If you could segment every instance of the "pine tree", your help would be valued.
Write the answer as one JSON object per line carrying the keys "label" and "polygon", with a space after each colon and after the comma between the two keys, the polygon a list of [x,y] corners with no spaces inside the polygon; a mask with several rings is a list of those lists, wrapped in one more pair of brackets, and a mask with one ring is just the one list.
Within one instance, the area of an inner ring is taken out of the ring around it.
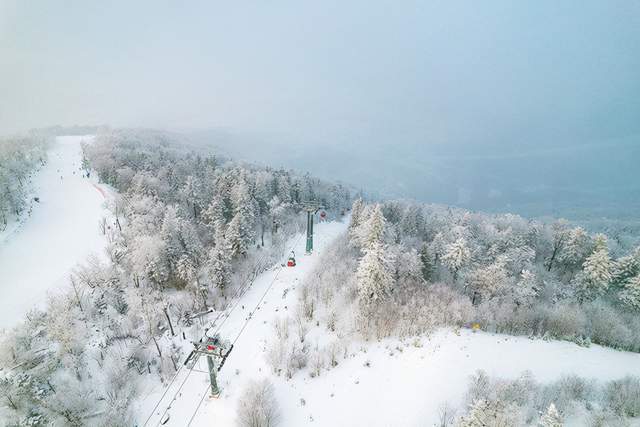
{"label": "pine tree", "polygon": [[567,269],[574,269],[580,266],[588,255],[591,248],[591,239],[584,229],[580,227],[577,227],[567,232],[565,242],[558,256],[558,262],[562,263]]}
{"label": "pine tree", "polygon": [[623,287],[627,281],[640,273],[640,248],[636,248],[632,254],[620,258],[614,263],[612,271],[612,281],[615,285]]}
{"label": "pine tree", "polygon": [[627,306],[636,310],[640,310],[640,275],[637,275],[626,282],[622,290],[619,295],[619,299]]}
{"label": "pine tree", "polygon": [[206,223],[211,229],[215,231],[215,228],[225,224],[224,210],[225,208],[224,201],[219,193],[215,193],[210,203],[207,208],[202,215]]}
{"label": "pine tree", "polygon": [[281,171],[277,176],[277,194],[282,203],[286,204],[291,203],[292,199],[291,194],[291,185],[289,175],[285,171]]}
{"label": "pine tree", "polygon": [[364,255],[359,262],[356,277],[357,277],[359,301],[364,308],[380,302],[386,298],[392,286],[393,279],[386,256],[384,247],[380,242],[375,242],[364,250]]}
{"label": "pine tree", "polygon": [[381,208],[380,204],[376,204],[366,222],[362,224],[358,232],[359,236],[359,241],[362,248],[367,248],[376,243],[383,243],[386,226],[386,221]]}
{"label": "pine tree", "polygon": [[362,215],[364,210],[364,204],[362,199],[358,198],[352,203],[351,218],[349,228],[352,233],[358,228],[361,223],[362,219]]}
{"label": "pine tree", "polygon": [[592,298],[596,296],[604,294],[607,290],[612,280],[612,270],[613,264],[610,258],[606,244],[606,240],[596,238],[595,251],[589,255],[583,264],[583,269],[576,279],[580,287],[580,292],[583,298]]}
{"label": "pine tree", "polygon": [[242,226],[242,222],[239,215],[235,215],[227,227],[225,242],[226,242],[226,248],[232,257],[246,254],[248,247],[247,241],[243,237]]}
{"label": "pine tree", "polygon": [[445,252],[442,258],[442,261],[452,273],[455,281],[459,270],[470,260],[470,252],[467,246],[466,240],[462,237],[460,237],[454,242],[446,247]]}
{"label": "pine tree", "polygon": [[376,205],[368,221],[360,227],[359,234],[359,238],[364,254],[359,262],[357,273],[358,292],[360,303],[363,309],[366,309],[386,298],[392,286],[393,278],[383,239],[385,231],[385,220],[380,205]]}
{"label": "pine tree", "polygon": [[232,202],[234,209],[234,215],[228,226],[226,239],[233,257],[247,252],[249,245],[253,240],[255,236],[256,204],[254,199],[251,195],[247,183],[243,177],[232,191]]}
{"label": "pine tree", "polygon": [[200,208],[201,199],[200,201],[201,194],[200,185],[200,181],[196,179],[192,176],[188,176],[183,187],[181,188],[179,193],[187,208],[187,212],[189,212],[194,218],[198,218],[201,207]]}
{"label": "pine tree", "polygon": [[555,403],[551,403],[548,408],[545,414],[542,415],[539,424],[540,427],[562,427],[563,425],[562,419],[554,404]]}
{"label": "pine tree", "polygon": [[424,243],[420,251],[420,260],[422,265],[421,268],[422,278],[427,282],[431,281],[434,269],[433,261],[429,252],[428,244]]}

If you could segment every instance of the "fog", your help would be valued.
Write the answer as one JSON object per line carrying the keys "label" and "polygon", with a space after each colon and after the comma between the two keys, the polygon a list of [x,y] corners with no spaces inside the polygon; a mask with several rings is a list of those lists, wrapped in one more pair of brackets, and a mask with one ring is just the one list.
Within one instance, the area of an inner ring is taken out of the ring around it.
{"label": "fog", "polygon": [[529,215],[598,216],[639,215],[640,187],[640,5],[637,1],[439,2],[434,1],[210,2],[64,2],[28,2],[0,0],[0,135],[51,125],[97,124],[158,128],[183,132],[195,140],[244,159],[305,170],[386,196],[405,197],[495,211],[512,211]]}

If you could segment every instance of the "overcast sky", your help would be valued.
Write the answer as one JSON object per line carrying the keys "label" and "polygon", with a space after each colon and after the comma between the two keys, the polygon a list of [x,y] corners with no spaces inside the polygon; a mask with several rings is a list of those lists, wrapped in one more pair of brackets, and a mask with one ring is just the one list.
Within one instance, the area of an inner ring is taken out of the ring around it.
{"label": "overcast sky", "polygon": [[184,129],[220,128],[289,141],[299,147],[323,145],[378,152],[383,156],[429,152],[441,156],[473,158],[513,156],[585,145],[640,144],[640,1],[551,0],[547,1],[262,1],[70,1],[0,1],[0,135],[46,125],[103,124]]}
{"label": "overcast sky", "polygon": [[7,132],[51,124],[101,123],[171,127],[222,127],[302,134],[316,137],[393,138],[403,142],[460,142],[477,144],[519,140],[525,133],[574,135],[579,138],[637,133],[640,129],[640,2],[634,1],[420,1],[245,1],[241,2],[99,1],[0,1],[0,128]]}

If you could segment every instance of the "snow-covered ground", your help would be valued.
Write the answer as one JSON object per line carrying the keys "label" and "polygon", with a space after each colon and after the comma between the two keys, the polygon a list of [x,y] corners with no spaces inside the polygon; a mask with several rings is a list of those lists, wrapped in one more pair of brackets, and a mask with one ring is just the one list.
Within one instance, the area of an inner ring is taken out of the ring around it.
{"label": "snow-covered ground", "polygon": [[82,178],[80,141],[89,141],[93,136],[63,136],[56,138],[48,153],[48,162],[34,177],[33,196],[39,198],[39,203],[33,203],[32,214],[0,238],[0,290],[2,294],[0,301],[0,327],[10,327],[20,320],[32,306],[42,306],[46,300],[47,292],[65,285],[68,275],[75,265],[86,260],[91,253],[101,254],[106,241],[99,229],[99,220],[107,214],[104,206],[105,198],[110,196],[109,190],[94,179]]}
{"label": "snow-covered ground", "polygon": [[[157,426],[164,415],[169,414],[168,426],[185,426],[194,414],[204,394],[207,394],[192,425],[210,425],[214,423],[205,420],[214,412],[215,425],[226,426],[234,424],[235,412],[235,400],[249,379],[256,377],[260,368],[265,374],[264,353],[266,342],[273,334],[273,326],[270,320],[276,315],[291,312],[297,298],[294,290],[308,272],[312,270],[322,253],[347,227],[346,222],[328,222],[316,225],[314,229],[314,254],[309,256],[304,255],[305,240],[302,234],[293,238],[289,245],[297,255],[297,266],[293,268],[283,267],[278,265],[258,277],[242,298],[241,302],[227,317],[223,315],[217,323],[222,325],[219,332],[222,338],[231,340],[238,339],[224,367],[220,372],[218,380],[223,392],[218,400],[213,401],[209,399],[207,386],[209,382],[206,360],[202,356],[192,371],[183,366],[176,378],[167,390],[159,386],[144,396],[136,409],[139,423],[150,426]],[[260,301],[259,307],[252,315],[250,321],[246,322],[249,314]],[[156,409],[151,411],[164,392],[164,397]]]}
{"label": "snow-covered ground", "polygon": [[[317,379],[298,374],[288,381],[278,377],[274,382],[278,400],[283,412],[283,426],[307,425],[312,419],[315,426],[435,426],[441,404],[447,402],[462,409],[469,378],[477,369],[483,369],[491,376],[515,379],[526,370],[530,371],[538,382],[549,382],[571,373],[587,378],[606,380],[620,378],[628,374],[640,375],[640,354],[621,352],[597,346],[585,348],[566,342],[552,342],[463,330],[459,334],[443,329],[428,339],[423,338],[421,348],[391,340],[367,346],[367,353],[356,350],[345,360],[340,360],[337,367],[323,373]],[[197,425],[205,425],[206,418],[216,419],[222,401],[206,406],[207,410]],[[252,375],[246,368],[245,375]]]}
{"label": "snow-covered ground", "polygon": [[[297,302],[296,288],[317,263],[319,255],[347,226],[343,223],[325,223],[316,227],[316,252],[310,257],[299,257],[297,268],[275,268],[259,276],[252,287],[242,299],[242,305],[232,312],[220,330],[222,337],[233,340],[241,329],[249,313],[272,283],[271,287],[239,338],[218,378],[223,393],[216,399],[209,398],[206,360],[202,358],[192,371],[184,367],[168,389],[157,387],[145,395],[136,407],[140,425],[157,426],[164,417],[168,426],[198,426],[213,425],[228,426],[235,425],[238,398],[250,380],[269,376],[274,385],[276,397],[282,411],[282,426],[316,425],[321,426],[429,426],[436,424],[439,407],[445,402],[458,406],[462,405],[470,375],[480,368],[493,376],[515,378],[528,369],[539,382],[548,382],[570,373],[601,380],[620,378],[627,374],[640,375],[640,355],[595,346],[584,348],[568,342],[553,342],[479,332],[442,330],[417,342],[412,340],[402,343],[396,340],[368,343],[352,343],[347,358],[340,357],[338,367],[323,371],[318,378],[310,378],[308,368],[298,372],[290,380],[273,375],[265,359],[267,344],[275,339],[273,324],[275,317],[293,313]],[[305,239],[298,239],[296,253],[302,253]],[[151,411],[164,392],[164,397],[156,409]]]}

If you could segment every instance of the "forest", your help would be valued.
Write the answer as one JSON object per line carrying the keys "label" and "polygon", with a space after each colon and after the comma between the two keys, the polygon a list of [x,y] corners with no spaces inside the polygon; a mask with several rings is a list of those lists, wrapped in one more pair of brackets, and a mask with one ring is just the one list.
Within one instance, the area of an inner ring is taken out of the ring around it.
{"label": "forest", "polygon": [[207,152],[197,152],[181,147],[164,134],[150,131],[106,130],[84,147],[83,167],[98,174],[101,180],[116,189],[119,195],[110,205],[110,215],[98,225],[108,240],[105,256],[89,259],[70,274],[68,291],[50,298],[45,310],[32,310],[21,324],[3,334],[0,346],[0,362],[1,370],[0,385],[2,416],[9,425],[65,425],[126,426],[133,422],[131,405],[136,396],[138,380],[151,373],[163,382],[175,372],[189,340],[197,340],[204,331],[197,314],[205,311],[222,312],[242,284],[283,258],[287,239],[302,228],[304,215],[301,211],[304,202],[314,200],[323,205],[329,216],[335,217],[352,204],[351,190],[340,184],[328,183],[306,175],[236,163]]}
{"label": "forest", "polygon": [[[346,185],[323,181],[306,174],[237,162],[200,147],[189,147],[170,134],[147,130],[102,130],[92,142],[84,142],[82,168],[115,190],[108,213],[97,226],[108,242],[103,255],[90,258],[70,274],[66,291],[50,297],[45,309],[30,311],[23,322],[2,334],[0,348],[0,412],[10,425],[126,426],[136,422],[134,408],[145,380],[168,384],[191,346],[203,333],[202,313],[220,314],[230,306],[249,282],[285,257],[288,239],[304,230],[304,202],[315,201],[326,209],[329,219],[348,221],[347,230],[330,245],[296,291],[297,304],[286,314],[277,315],[272,325],[273,339],[265,345],[265,360],[274,375],[287,381],[302,374],[317,379],[372,343],[394,338],[400,342],[389,354],[402,351],[402,346],[422,347],[423,339],[443,327],[456,332],[465,329],[549,340],[566,340],[587,348],[593,344],[640,353],[640,250],[626,234],[597,234],[564,220],[541,221],[510,214],[490,214],[406,200],[374,200],[357,194]],[[553,384],[539,383],[525,372],[521,378],[504,380],[479,372],[470,379],[466,410],[443,406],[440,425],[478,426],[488,419],[501,420],[502,425],[546,423],[555,427],[565,415],[577,414],[595,426],[640,415],[640,384],[634,376],[599,384],[577,376],[562,378]],[[268,378],[250,384],[239,400],[239,425],[272,425],[281,415]],[[42,144],[7,151],[17,165],[7,175],[13,183],[25,180],[41,161]]]}
{"label": "forest", "polygon": [[34,136],[17,137],[0,139],[0,232],[4,231],[11,220],[17,220],[24,211],[28,211],[31,203],[29,196],[31,190],[30,183],[31,174],[46,163],[46,138]]}
{"label": "forest", "polygon": [[[399,342],[386,345],[389,357],[403,351],[403,347],[423,347],[423,339],[443,327],[458,331],[464,329],[522,336],[540,340],[566,340],[587,348],[593,344],[635,352],[640,352],[640,249],[598,233],[594,234],[563,220],[546,223],[509,214],[499,215],[476,213],[449,207],[405,201],[368,202],[358,199],[353,203],[348,233],[337,240],[300,289],[298,310],[291,316],[277,319],[274,325],[274,339],[266,355],[275,375],[290,379],[297,375],[320,376],[366,349],[361,342]],[[573,417],[590,426],[627,425],[629,418],[640,416],[640,381],[635,377],[622,378],[603,384],[577,376],[566,376],[551,384],[539,383],[528,373],[515,380],[490,378],[483,371],[470,378],[466,409],[444,406],[439,416],[439,426],[496,426],[529,425],[562,426],[564,417]]]}
{"label": "forest", "polygon": [[[334,306],[346,305],[356,314],[349,324],[366,337],[409,336],[427,332],[439,326],[463,327],[475,324],[486,331],[572,341],[585,346],[591,343],[636,352],[640,352],[640,315],[640,248],[626,245],[601,233],[593,234],[564,220],[546,223],[510,214],[499,215],[478,213],[443,206],[401,201],[366,203],[359,199],[353,203],[349,235],[333,249],[342,263],[327,262],[341,271],[324,268],[308,283],[310,303],[341,313],[346,311]],[[338,292],[342,298],[332,298]]]}

